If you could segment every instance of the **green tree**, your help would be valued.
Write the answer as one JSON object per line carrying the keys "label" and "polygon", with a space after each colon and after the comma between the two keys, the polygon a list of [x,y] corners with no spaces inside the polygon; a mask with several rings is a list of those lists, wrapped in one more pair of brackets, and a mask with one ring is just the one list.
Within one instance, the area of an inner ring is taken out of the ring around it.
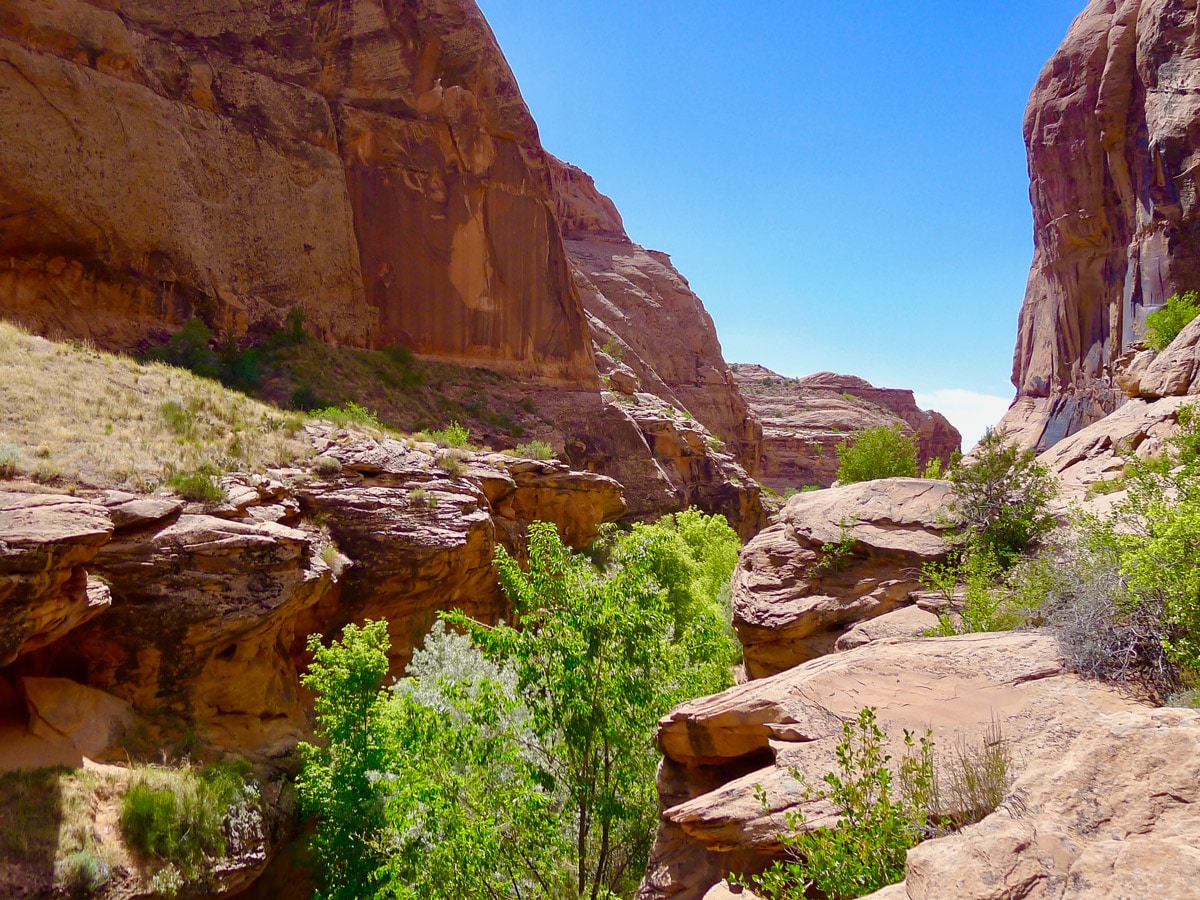
{"label": "green tree", "polygon": [[881,426],[864,430],[855,434],[851,443],[841,442],[837,448],[838,465],[837,478],[840,483],[847,484],[893,477],[916,477],[918,473],[917,466],[917,448],[914,440],[903,433],[902,425]]}
{"label": "green tree", "polygon": [[1164,307],[1151,313],[1146,317],[1143,338],[1146,345],[1156,351],[1161,351],[1171,344],[1187,325],[1200,315],[1200,295],[1195,291],[1189,291],[1181,294],[1177,293],[1168,299]]}
{"label": "green tree", "polygon": [[1045,467],[1038,463],[1032,450],[1021,451],[1003,430],[988,429],[972,453],[952,467],[949,473],[954,495],[950,510],[960,526],[967,553],[982,552],[992,555],[1002,568],[1008,568],[1039,538],[1055,527],[1056,519],[1048,510],[1048,504],[1058,489]]}
{"label": "green tree", "polygon": [[690,512],[616,537],[604,568],[565,547],[552,525],[532,524],[527,565],[498,550],[500,577],[520,624],[486,627],[456,612],[444,618],[464,635],[436,627],[396,687],[380,689],[387,667],[387,632],[382,622],[349,629],[328,649],[310,640],[315,659],[304,682],[317,693],[319,746],[305,746],[300,798],[318,821],[313,845],[324,900],[374,896],[429,900],[469,897],[607,900],[630,892],[643,870],[658,818],[654,777],[659,757],[652,741],[657,720],[679,701],[729,685],[733,643],[719,615],[721,590],[732,566],[726,523]]}

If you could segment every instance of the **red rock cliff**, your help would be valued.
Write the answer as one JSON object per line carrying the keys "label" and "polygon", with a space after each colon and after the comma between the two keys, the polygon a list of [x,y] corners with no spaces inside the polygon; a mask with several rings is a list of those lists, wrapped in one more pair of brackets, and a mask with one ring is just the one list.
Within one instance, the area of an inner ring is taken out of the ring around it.
{"label": "red rock cliff", "polygon": [[753,475],[756,469],[762,435],[761,424],[751,415],[723,357],[713,320],[667,254],[642,248],[629,238],[614,203],[598,191],[592,178],[581,170],[551,157],[558,214],[574,276],[598,346],[607,350],[599,361],[602,371],[614,365],[633,371],[643,389],[685,409],[728,444],[736,457]]}
{"label": "red rock cliff", "polygon": [[294,306],[304,310],[309,328],[328,340],[359,346],[403,343],[422,353],[578,384],[596,383],[588,333],[556,222],[548,162],[512,74],[474,0],[283,0],[232,4],[218,0],[3,0],[0,14],[0,312],[47,332],[91,337],[110,347],[129,348],[147,334],[200,314],[217,328],[239,332],[259,322],[277,322]]}
{"label": "red rock cliff", "polygon": [[1200,45],[1196,4],[1187,0],[1092,0],[1070,29],[1065,42],[1043,70],[1032,95],[1025,121],[1035,225],[1035,254],[1020,322],[1013,377],[1019,396],[1003,424],[1019,431],[1025,443],[1045,448],[1110,413],[1123,398],[1113,385],[1114,367],[1134,339],[1141,319],[1176,291],[1200,287],[1200,220],[1195,173],[1200,161]]}

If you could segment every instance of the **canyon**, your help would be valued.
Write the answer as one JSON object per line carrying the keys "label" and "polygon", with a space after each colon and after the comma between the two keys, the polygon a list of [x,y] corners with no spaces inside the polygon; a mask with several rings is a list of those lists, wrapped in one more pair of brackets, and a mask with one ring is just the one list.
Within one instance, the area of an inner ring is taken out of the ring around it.
{"label": "canyon", "polygon": [[[13,458],[0,466],[0,772],[65,765],[95,785],[97,841],[114,841],[112,799],[131,759],[203,752],[249,759],[265,782],[263,819],[220,874],[191,888],[208,896],[304,897],[311,887],[293,860],[296,744],[312,736],[312,697],[301,685],[309,636],[384,617],[390,622],[391,675],[399,675],[441,611],[459,609],[485,623],[512,617],[494,569],[498,546],[519,557],[531,521],[553,522],[570,548],[585,549],[607,525],[627,525],[693,506],[726,516],[746,544],[731,584],[731,623],[743,653],[736,687],[677,707],[658,724],[660,824],[638,900],[750,897],[725,879],[761,872],[784,852],[778,837],[792,812],[831,825],[834,811],[807,797],[792,771],[816,780],[832,767],[842,723],[872,705],[893,742],[908,728],[952,747],[999,722],[1019,764],[1009,801],[978,824],[911,850],[905,882],[876,894],[882,899],[1129,896],[1153,881],[1161,898],[1188,897],[1198,879],[1200,712],[1160,709],[1070,672],[1053,635],[1041,631],[925,638],[953,600],[925,586],[919,570],[950,555],[949,483],[928,477],[836,486],[837,447],[862,428],[897,425],[917,442],[921,464],[952,461],[962,437],[941,414],[919,410],[912,393],[825,371],[799,380],[724,358],[714,321],[669,255],[633,242],[616,206],[584,171],[549,154],[495,37],[474,0],[278,0],[270,4],[185,0],[5,0],[0,20],[0,447]],[[1015,402],[1001,424],[1060,481],[1060,511],[1110,504],[1130,453],[1147,460],[1161,452],[1200,389],[1200,319],[1158,354],[1138,344],[1140,323],[1172,293],[1196,287],[1197,8],[1184,0],[1091,0],[1036,83],[1026,118],[1036,242],[1014,358]],[[132,358],[200,319],[218,341],[249,345],[285,328],[295,310],[327,370],[392,351],[436,411],[480,407],[468,449],[366,423],[307,418]],[[186,499],[164,485],[200,425],[177,423],[185,413],[220,436],[219,499]],[[0,891],[15,897],[56,897],[55,860],[0,860]],[[78,433],[65,436],[27,386],[53,384]],[[103,896],[146,896],[150,874],[133,863]],[[123,462],[118,444],[148,446],[151,459]]]}

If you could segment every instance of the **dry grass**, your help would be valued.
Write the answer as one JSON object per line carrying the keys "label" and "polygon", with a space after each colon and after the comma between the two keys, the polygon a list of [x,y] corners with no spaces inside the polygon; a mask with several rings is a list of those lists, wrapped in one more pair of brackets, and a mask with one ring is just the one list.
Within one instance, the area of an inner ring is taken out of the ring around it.
{"label": "dry grass", "polygon": [[127,357],[97,351],[84,342],[57,343],[35,337],[8,323],[0,322],[0,444],[16,473],[48,484],[122,488],[138,491],[151,490],[177,473],[207,469],[253,471],[284,465],[312,453],[302,433],[303,417],[266,405],[183,370],[159,364],[141,364]]}

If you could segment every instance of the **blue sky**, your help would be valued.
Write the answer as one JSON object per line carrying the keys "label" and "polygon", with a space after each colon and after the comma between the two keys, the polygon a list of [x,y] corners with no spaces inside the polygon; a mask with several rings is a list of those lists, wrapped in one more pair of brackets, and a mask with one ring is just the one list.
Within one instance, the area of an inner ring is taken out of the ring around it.
{"label": "blue sky", "polygon": [[635,241],[670,253],[714,317],[728,362],[758,362],[789,376],[827,370],[859,375],[880,386],[913,388],[922,404],[943,410],[970,436],[996,420],[1014,394],[1009,379],[1017,318],[1033,248],[1027,172],[1021,127],[1029,90],[1085,0],[929,0],[922,2],[771,0],[604,0],[479,0],[516,74],[548,150],[586,169],[616,202]]}

